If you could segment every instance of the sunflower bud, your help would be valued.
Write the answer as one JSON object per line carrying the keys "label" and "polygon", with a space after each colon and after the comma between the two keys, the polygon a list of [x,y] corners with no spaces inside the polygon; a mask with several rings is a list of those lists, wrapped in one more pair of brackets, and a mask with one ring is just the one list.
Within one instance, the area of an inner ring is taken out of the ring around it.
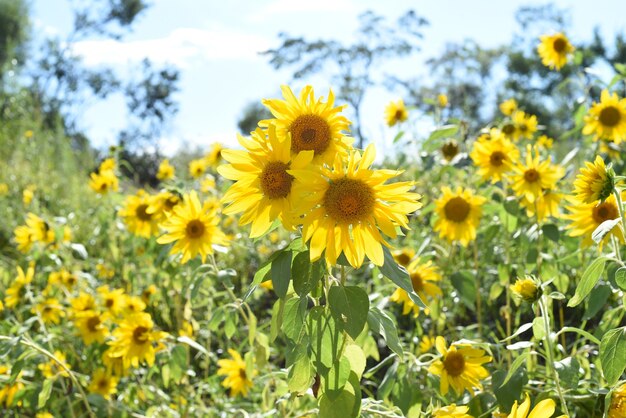
{"label": "sunflower bud", "polygon": [[515,296],[529,303],[532,303],[537,301],[541,295],[541,290],[536,280],[532,277],[528,276],[522,279],[518,278],[514,285],[509,286]]}

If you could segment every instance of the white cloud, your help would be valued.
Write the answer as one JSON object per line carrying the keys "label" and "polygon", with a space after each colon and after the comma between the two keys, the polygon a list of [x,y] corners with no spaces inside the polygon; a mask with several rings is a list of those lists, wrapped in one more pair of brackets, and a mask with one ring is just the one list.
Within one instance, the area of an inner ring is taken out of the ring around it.
{"label": "white cloud", "polygon": [[158,63],[168,63],[180,67],[187,67],[192,61],[197,59],[209,61],[216,60],[253,60],[258,58],[258,53],[268,49],[271,44],[269,40],[261,36],[221,29],[208,30],[193,28],[181,28],[173,30],[168,36],[162,38],[130,41],[104,40],[87,40],[74,43],[72,49],[75,54],[82,57],[86,65],[93,66],[103,64],[123,64],[140,61],[146,58]]}
{"label": "white cloud", "polygon": [[285,14],[321,12],[350,12],[357,9],[351,0],[317,0],[313,1],[303,0],[275,0],[260,10],[260,11],[247,16],[250,21],[260,22],[272,17]]}

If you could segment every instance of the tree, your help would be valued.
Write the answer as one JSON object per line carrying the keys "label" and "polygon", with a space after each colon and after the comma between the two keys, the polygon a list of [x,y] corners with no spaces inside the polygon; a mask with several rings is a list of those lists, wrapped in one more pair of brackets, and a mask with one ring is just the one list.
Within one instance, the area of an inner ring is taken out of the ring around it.
{"label": "tree", "polygon": [[29,20],[27,3],[23,0],[0,0],[0,91],[4,90],[4,75],[9,68],[18,69],[24,61],[28,38]]}

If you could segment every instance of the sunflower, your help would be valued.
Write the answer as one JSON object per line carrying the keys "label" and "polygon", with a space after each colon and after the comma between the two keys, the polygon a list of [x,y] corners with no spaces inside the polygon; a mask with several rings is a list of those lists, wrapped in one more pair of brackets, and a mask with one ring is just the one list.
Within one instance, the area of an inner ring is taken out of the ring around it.
{"label": "sunflower", "polygon": [[275,99],[264,99],[263,104],[274,114],[275,119],[259,121],[259,126],[266,128],[271,124],[275,124],[278,137],[284,142],[290,133],[291,139],[290,145],[292,154],[297,154],[301,151],[314,151],[314,162],[332,163],[337,154],[344,154],[351,146],[353,140],[343,133],[349,130],[350,121],[340,113],[345,106],[334,107],[334,93],[330,90],[327,102],[323,102],[321,98],[315,99],[313,86],[306,86],[301,92],[298,99],[287,85],[281,88],[285,100]]}
{"label": "sunflower", "polygon": [[490,180],[492,184],[502,180],[503,174],[511,169],[511,165],[519,159],[519,151],[512,142],[502,135],[499,130],[492,129],[490,133],[490,140],[479,140],[474,143],[470,156],[475,165],[479,167],[478,173],[484,181]]}
{"label": "sunflower", "polygon": [[419,345],[419,350],[420,354],[423,354],[428,352],[434,347],[435,347],[436,338],[432,336],[423,335],[421,339]]}
{"label": "sunflower", "polygon": [[544,189],[554,189],[558,180],[564,175],[565,171],[560,165],[552,165],[548,159],[541,161],[538,152],[533,157],[533,152],[531,146],[527,146],[526,161],[524,165],[521,161],[513,166],[513,172],[510,176],[512,183],[512,187],[516,195],[524,197],[531,203],[541,196]]}
{"label": "sunflower", "polygon": [[[8,408],[13,406],[16,394],[24,388],[24,384],[19,381],[21,379],[23,371],[22,373],[21,371],[17,374],[17,378],[13,384],[6,383],[2,386],[0,386],[0,407]],[[13,368],[5,365],[0,365],[0,376],[2,376],[3,382],[8,382],[10,379],[12,369]],[[22,402],[18,401],[18,405]]]}
{"label": "sunflower", "polygon": [[150,203],[147,212],[152,215],[163,219],[164,215],[169,215],[172,211],[175,206],[179,204],[182,200],[182,196],[176,192],[168,191],[162,191],[150,199]]}
{"label": "sunflower", "polygon": [[442,146],[440,150],[444,159],[449,162],[453,160],[460,152],[460,148],[458,142],[453,139],[449,139]]}
{"label": "sunflower", "polygon": [[626,140],[626,98],[620,99],[616,93],[610,94],[608,90],[602,90],[600,103],[593,102],[591,108],[584,119],[585,125],[582,132],[585,135],[593,134],[595,141],[601,139],[613,142],[618,145],[622,142]]}
{"label": "sunflower", "polygon": [[554,141],[554,139],[549,137],[546,135],[542,135],[538,137],[536,141],[536,145],[542,148],[547,149],[552,149]]}
{"label": "sunflower", "polygon": [[124,297],[125,300],[124,305],[125,314],[131,314],[141,312],[146,309],[146,305],[140,296],[126,295]]}
{"label": "sunflower", "polygon": [[44,323],[49,324],[49,323],[58,324],[63,316],[65,317],[64,309],[57,299],[53,298],[47,298],[32,308],[31,312],[39,315]]}
{"label": "sunflower", "polygon": [[388,126],[392,127],[399,123],[403,122],[407,120],[409,115],[403,100],[401,98],[396,102],[391,101],[386,107],[385,110],[385,119]]}
{"label": "sunflower", "polygon": [[253,384],[246,369],[246,364],[239,353],[232,349],[229,349],[228,351],[232,359],[222,359],[217,361],[219,368],[216,375],[226,376],[221,385],[230,390],[230,395],[234,397],[240,394],[245,397]]}
{"label": "sunflower", "polygon": [[432,413],[432,418],[474,418],[468,414],[469,407],[465,406],[457,406],[456,404],[452,404],[444,407],[435,408]]}
{"label": "sunflower", "polygon": [[29,185],[23,190],[22,195],[22,199],[23,203],[25,206],[29,206],[32,202],[35,196],[34,193],[37,187],[33,185]]}
{"label": "sunflower", "polygon": [[194,178],[198,178],[202,176],[206,171],[208,167],[207,166],[205,159],[201,158],[202,159],[198,159],[192,160],[189,164],[189,174]]}
{"label": "sunflower", "polygon": [[107,158],[102,161],[99,166],[98,171],[100,172],[109,171],[113,171],[116,169],[117,165],[114,158]]}
{"label": "sunflower", "polygon": [[102,369],[97,369],[94,373],[91,379],[91,382],[88,388],[89,392],[98,394],[108,400],[111,396],[117,392],[116,388],[118,383],[118,378],[109,374],[106,370]]}
{"label": "sunflower", "polygon": [[231,164],[219,166],[218,171],[223,177],[237,181],[228,190],[221,201],[228,204],[223,213],[227,215],[243,212],[239,222],[241,225],[252,224],[250,235],[254,239],[268,231],[275,220],[279,219],[287,229],[292,229],[296,220],[293,212],[294,196],[293,190],[294,178],[288,170],[301,170],[307,167],[311,161],[314,153],[310,151],[301,152],[297,155],[292,155],[290,138],[280,139],[274,126],[270,126],[266,133],[260,129],[252,132],[249,139],[239,136],[239,142],[246,150],[223,150],[223,158]]}
{"label": "sunflower", "polygon": [[67,362],[66,357],[62,352],[58,351],[54,351],[53,355],[54,359],[50,358],[48,362],[39,364],[38,368],[42,373],[45,378],[53,378],[59,376],[68,377],[69,375],[67,370],[71,369]]}
{"label": "sunflower", "polygon": [[[118,326],[113,332],[113,340],[109,342],[110,348],[109,356],[123,359],[124,368],[132,367],[136,368],[145,361],[151,367],[154,363],[156,351],[162,349],[162,343],[159,342],[168,335],[167,333],[153,330],[153,322],[151,316],[147,313],[142,312],[136,314],[130,315],[120,321]],[[156,350],[153,344],[157,344]]]}
{"label": "sunflower", "polygon": [[549,418],[553,416],[556,406],[554,400],[550,399],[545,399],[536,404],[534,408],[530,412],[530,399],[527,393],[524,402],[519,406],[517,401],[515,401],[507,418]]}
{"label": "sunflower", "polygon": [[154,213],[149,213],[148,209],[151,204],[151,197],[143,190],[139,190],[137,194],[133,196],[128,196],[125,201],[123,208],[119,210],[119,214],[123,219],[129,231],[134,234],[147,239],[154,235],[158,234],[158,225],[161,217]]}
{"label": "sunflower", "polygon": [[217,209],[214,205],[201,204],[195,191],[185,195],[182,203],[174,207],[173,214],[161,225],[167,232],[156,240],[160,245],[175,242],[169,254],[182,253],[182,263],[186,263],[200,253],[203,263],[205,261],[207,254],[213,254],[213,244],[227,245],[226,235],[218,228],[219,218],[216,213]]}
{"label": "sunflower", "polygon": [[586,167],[581,168],[574,182],[574,194],[577,199],[584,203],[593,203],[599,200],[604,201],[612,193],[614,186],[614,182],[612,177],[609,173],[603,159],[598,155],[593,163],[589,162],[585,163]]}
{"label": "sunflower", "polygon": [[626,416],[626,384],[622,384],[621,386],[615,389],[612,393],[608,414],[607,418],[621,418]]}
{"label": "sunflower", "polygon": [[415,250],[411,248],[401,248],[403,249],[395,250],[392,254],[395,261],[400,265],[404,267],[408,267],[408,266],[415,255]]}
{"label": "sunflower", "polygon": [[105,323],[109,316],[107,313],[103,313],[93,310],[84,310],[77,312],[74,316],[74,322],[85,345],[90,345],[95,342],[102,343],[109,336],[109,330],[106,326]]}
{"label": "sunflower", "polygon": [[507,116],[511,115],[512,114],[517,110],[517,103],[515,99],[511,98],[506,100],[501,103],[500,102],[499,108],[502,113]]}
{"label": "sunflower", "polygon": [[562,33],[557,33],[553,35],[544,35],[540,37],[540,43],[537,48],[537,51],[541,59],[543,64],[551,69],[559,70],[567,63],[568,57],[575,49],[571,44],[566,36]]}
{"label": "sunflower", "polygon": [[60,269],[62,270],[50,272],[48,276],[47,288],[51,289],[56,287],[61,286],[70,291],[76,284],[78,280],[76,275],[64,269]]}
{"label": "sunflower", "polygon": [[142,291],[141,296],[142,301],[146,304],[149,304],[151,299],[153,295],[157,293],[157,289],[155,285],[151,284],[153,285],[150,285]]}
{"label": "sunflower", "polygon": [[510,285],[510,289],[513,294],[517,297],[529,303],[533,303],[537,301],[541,295],[541,290],[538,284],[537,280],[529,276],[522,278],[518,278],[514,284]]}
{"label": "sunflower", "polygon": [[123,289],[111,289],[106,285],[100,286],[97,290],[100,297],[100,302],[101,306],[114,316],[121,314],[125,306],[125,295]]}
{"label": "sunflower", "polygon": [[311,262],[319,259],[325,250],[325,260],[333,266],[342,252],[353,267],[358,268],[362,263],[366,255],[376,265],[381,266],[384,262],[382,245],[388,245],[379,231],[392,238],[397,236],[396,226],[409,229],[407,215],[422,207],[418,200],[420,195],[409,191],[413,186],[414,182],[398,182],[385,185],[385,181],[400,175],[400,171],[369,169],[375,158],[375,148],[371,143],[362,154],[355,150],[351,151],[347,160],[338,154],[332,167],[313,167],[303,170],[289,170],[298,182],[293,188],[297,189],[296,195],[301,197],[298,202],[299,208],[298,212],[304,214],[302,235],[305,242],[310,241],[310,252]]}
{"label": "sunflower", "polygon": [[445,340],[441,335],[436,338],[436,348],[442,357],[434,362],[428,369],[429,372],[440,377],[440,393],[445,396],[448,393],[450,385],[457,395],[461,395],[466,389],[474,396],[474,388],[482,389],[481,379],[487,378],[490,374],[481,364],[491,362],[492,358],[485,355],[485,351],[481,349],[473,348],[467,345],[452,345],[448,350]]}
{"label": "sunflower", "polygon": [[174,166],[171,165],[168,159],[164,159],[160,164],[158,168],[158,171],[156,175],[156,178],[162,181],[173,179],[175,175],[175,170]]}
{"label": "sunflower", "polygon": [[26,219],[26,223],[17,227],[14,232],[15,240],[18,245],[18,250],[23,253],[27,253],[35,243],[40,242],[47,244],[54,242],[55,238],[54,232],[47,222],[33,213],[28,213]]}
{"label": "sunflower", "polygon": [[439,107],[444,108],[448,106],[449,102],[448,97],[447,95],[442,93],[437,96],[437,103]]}
{"label": "sunflower", "polygon": [[521,139],[530,139],[534,134],[537,131],[538,125],[537,117],[534,115],[529,115],[522,111],[517,111],[513,113],[512,120],[515,129],[512,135],[514,141]]}
{"label": "sunflower", "polygon": [[111,347],[102,353],[102,361],[107,371],[110,375],[121,376],[126,376],[128,373],[128,369],[125,365],[124,357],[120,356],[113,356],[112,354],[115,349]]}
{"label": "sunflower", "polygon": [[17,267],[17,271],[18,275],[11,285],[6,291],[6,295],[4,300],[7,308],[12,308],[17,306],[24,294],[25,286],[32,282],[34,275],[34,265],[30,265],[28,268],[26,274],[20,266]]}
{"label": "sunflower", "polygon": [[485,198],[479,196],[475,196],[470,189],[463,189],[459,186],[454,192],[448,187],[442,187],[443,196],[435,201],[437,217],[434,226],[434,230],[439,233],[440,237],[446,239],[451,242],[458,241],[461,245],[466,246],[476,238],[476,232],[482,213],[481,205],[485,202]]}
{"label": "sunflower", "polygon": [[[592,234],[599,225],[608,220],[618,219],[620,215],[614,195],[611,195],[603,202],[599,204],[593,203],[585,204],[573,198],[569,200],[573,203],[566,208],[570,213],[563,218],[572,221],[566,228],[570,230],[569,235],[574,237],[581,236],[583,249],[593,244]],[[615,227],[609,232],[599,244],[600,249],[610,238],[610,236],[614,236],[622,243],[624,243],[624,236],[621,227]],[[626,198],[626,193],[622,193],[622,199]]]}
{"label": "sunflower", "polygon": [[119,188],[119,181],[115,173],[111,170],[105,170],[98,173],[91,173],[90,178],[89,185],[92,190],[99,194],[105,194],[111,191],[117,191]]}
{"label": "sunflower", "polygon": [[72,315],[70,316],[74,316],[82,312],[96,309],[96,302],[93,296],[87,293],[81,292],[78,296],[70,300],[71,309]]}
{"label": "sunflower", "polygon": [[525,208],[528,217],[532,217],[536,215],[538,223],[542,223],[548,217],[560,218],[562,216],[559,210],[559,206],[563,198],[563,194],[551,189],[543,190],[543,194],[534,200],[534,202],[530,202],[524,195],[520,202],[521,206]]}
{"label": "sunflower", "polygon": [[221,162],[222,158],[221,154],[224,148],[221,144],[216,142],[217,143],[213,143],[209,152],[204,158],[206,165],[210,167],[216,167]]}
{"label": "sunflower", "polygon": [[[415,259],[407,268],[412,284],[414,290],[419,297],[425,302],[434,298],[441,297],[443,293],[439,287],[434,282],[440,281],[442,278],[437,267],[430,260],[422,264],[419,259]],[[412,310],[414,318],[418,316],[420,309],[409,297],[405,290],[397,288],[390,298],[390,301],[403,304],[403,315],[408,315]],[[428,308],[426,312],[428,315]]]}

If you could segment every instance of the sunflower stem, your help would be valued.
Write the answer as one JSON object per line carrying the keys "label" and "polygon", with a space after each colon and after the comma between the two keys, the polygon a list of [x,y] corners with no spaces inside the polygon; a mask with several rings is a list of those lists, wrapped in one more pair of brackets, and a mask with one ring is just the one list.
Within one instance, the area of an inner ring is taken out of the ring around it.
{"label": "sunflower stem", "polygon": [[[624,212],[623,203],[621,198],[621,194],[618,189],[614,186],[613,191],[614,196],[616,200],[616,205],[618,209],[620,215],[621,223],[621,229],[623,233],[626,227],[626,220]],[[616,250],[616,256],[621,259],[620,254],[618,250],[619,246]]]}
{"label": "sunflower stem", "polygon": [[549,363],[549,367],[553,374],[556,388],[562,407],[562,412],[564,412],[566,416],[569,416],[569,412],[567,406],[560,383],[558,372],[554,366],[553,351],[552,343],[550,338],[551,330],[549,318],[544,295],[538,301],[539,308],[544,321],[544,326],[545,330],[544,334],[544,338],[547,361]]}
{"label": "sunflower stem", "polygon": [[476,273],[476,296],[477,314],[478,332],[482,337],[482,305],[481,290],[479,270],[478,257],[478,249],[477,242],[475,239],[474,244],[474,265]]}

